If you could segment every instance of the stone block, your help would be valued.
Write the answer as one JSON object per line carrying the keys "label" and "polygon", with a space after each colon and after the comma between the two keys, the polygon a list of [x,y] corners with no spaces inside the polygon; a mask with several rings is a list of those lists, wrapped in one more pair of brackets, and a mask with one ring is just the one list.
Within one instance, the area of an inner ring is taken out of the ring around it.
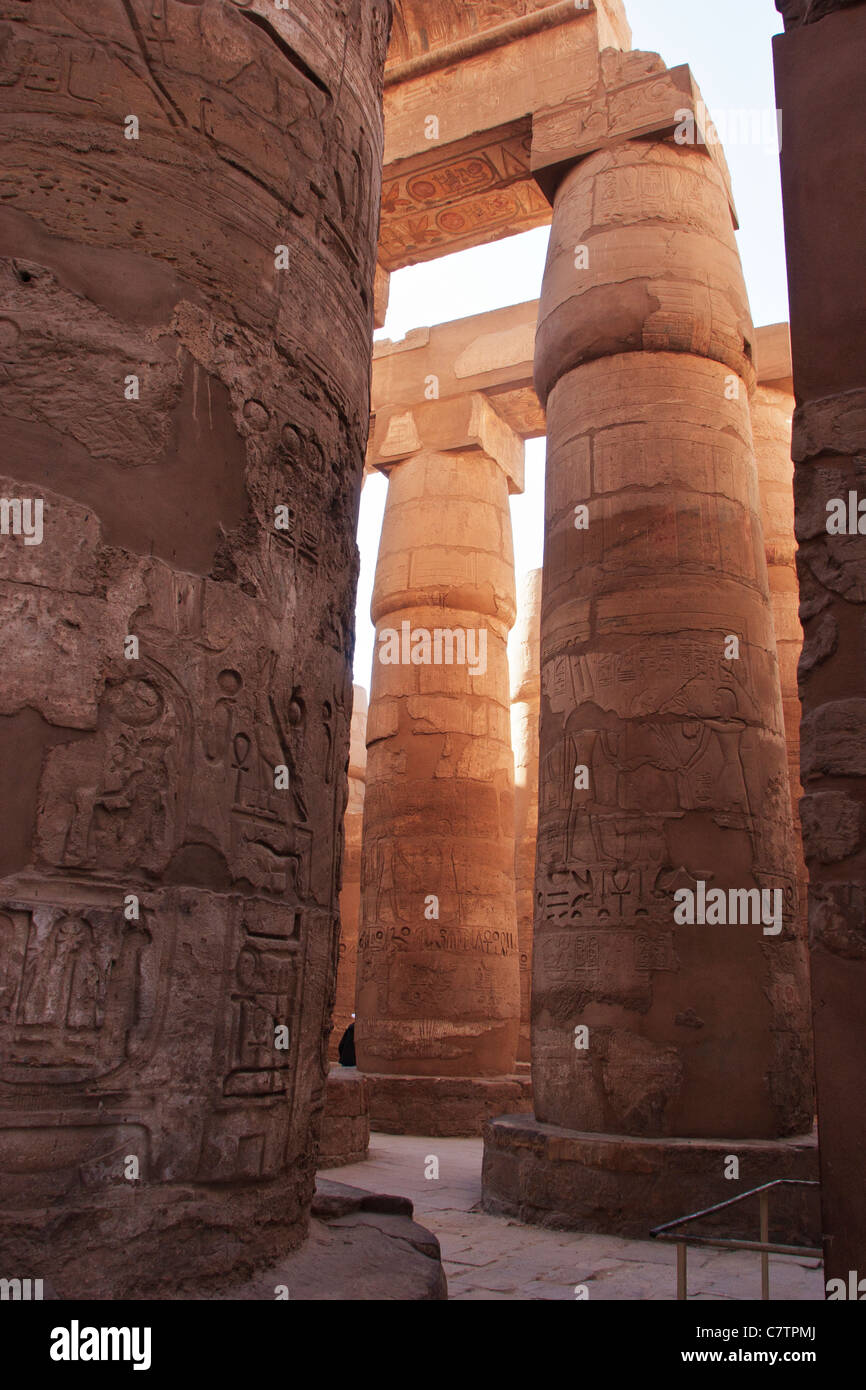
{"label": "stone block", "polygon": [[370,1135],[369,1093],[366,1078],[355,1068],[346,1068],[336,1064],[331,1066],[327,1082],[324,1111],[321,1120],[317,1162],[320,1169],[343,1166],[366,1159]]}
{"label": "stone block", "polygon": [[367,1074],[372,1129],[386,1133],[457,1137],[481,1135],[486,1121],[500,1112],[503,1105],[515,1107],[514,1113],[532,1113],[531,1078],[527,1075],[516,1074],[504,1077],[394,1076]]}
{"label": "stone block", "polygon": [[[539,1123],[534,1116],[517,1115],[494,1118],[484,1127],[483,1206],[487,1212],[512,1216],[537,1225],[647,1239],[653,1228],[736,1197],[738,1192],[780,1179],[818,1180],[818,1152],[816,1136],[774,1141],[677,1139],[638,1139],[631,1136],[577,1132]],[[771,1238],[779,1243],[820,1246],[820,1219],[817,1188],[781,1187],[771,1193]],[[759,1240],[757,1196],[686,1228],[697,1234]],[[739,1181],[724,1178],[728,1155],[740,1158]]]}

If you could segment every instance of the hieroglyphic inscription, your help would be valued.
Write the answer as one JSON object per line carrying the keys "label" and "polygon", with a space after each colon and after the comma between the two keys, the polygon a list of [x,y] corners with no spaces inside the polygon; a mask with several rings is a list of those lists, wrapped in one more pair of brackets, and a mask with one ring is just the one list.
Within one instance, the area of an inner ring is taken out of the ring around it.
{"label": "hieroglyphic inscription", "polygon": [[55,1084],[104,1076],[138,1054],[154,1028],[161,982],[159,966],[171,933],[171,924],[157,926],[145,912],[139,920],[127,920],[120,908],[97,906],[70,911],[58,906],[30,906],[14,904],[0,910],[0,1078],[7,1083]]}

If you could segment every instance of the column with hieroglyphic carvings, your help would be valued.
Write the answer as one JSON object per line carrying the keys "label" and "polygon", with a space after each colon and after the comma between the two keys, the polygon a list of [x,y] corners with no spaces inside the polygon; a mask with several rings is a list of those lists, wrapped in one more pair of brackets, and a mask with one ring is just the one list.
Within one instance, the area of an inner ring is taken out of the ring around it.
{"label": "column with hieroglyphic carvings", "polygon": [[[723,1160],[741,1145],[744,1180],[811,1171],[812,1102],[807,989],[796,887],[782,707],[749,412],[753,333],[735,238],[727,170],[717,145],[704,145],[699,121],[683,122],[683,108],[702,109],[687,70],[668,72],[655,54],[604,55],[594,98],[535,119],[535,170],[555,201],[536,348],[536,386],[547,411],[546,539],[541,627],[540,787],[533,973],[533,1122],[495,1121],[484,1154],[487,1205],[591,1228],[636,1232],[732,1195]],[[749,919],[729,924],[717,911],[689,925],[674,916],[687,893],[695,905],[711,889]],[[765,891],[779,919],[750,918]]]}
{"label": "column with hieroglyphic carvings", "polygon": [[508,492],[522,484],[523,443],[495,414],[481,393],[378,414],[373,461],[390,476],[372,607],[377,634],[367,732],[368,758],[362,866],[362,924],[358,963],[356,1044],[359,1067],[371,1075],[371,1116],[374,1126],[423,1133],[471,1132],[480,1122],[474,1112],[469,1130],[459,1129],[475,1084],[482,1099],[508,1094],[483,1082],[513,1073],[519,1018],[518,960],[513,869],[513,782],[506,642],[516,611]]}
{"label": "column with hieroglyphic carvings", "polygon": [[358,494],[369,415],[369,366],[382,136],[380,90],[391,6],[374,0],[351,17],[338,0],[296,4],[96,0],[82,8],[10,0],[5,17],[0,113],[4,164],[0,240],[3,252],[4,498],[41,507],[40,536],[0,536],[0,605],[6,662],[0,689],[0,1269],[49,1279],[60,1296],[137,1297],[215,1282],[281,1255],[304,1238],[313,1188],[313,1119],[324,1098],[326,1040],[337,944],[338,834],[345,803]]}

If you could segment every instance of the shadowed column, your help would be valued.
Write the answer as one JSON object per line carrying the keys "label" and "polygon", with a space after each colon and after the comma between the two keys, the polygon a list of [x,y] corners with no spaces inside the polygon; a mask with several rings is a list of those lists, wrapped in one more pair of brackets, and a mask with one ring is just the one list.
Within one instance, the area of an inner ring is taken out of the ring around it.
{"label": "shadowed column", "polygon": [[305,1239],[314,1184],[314,1122],[323,1102],[328,1014],[336,962],[340,824],[345,802],[358,499],[369,413],[370,344],[382,138],[380,96],[391,5],[323,0],[180,3],[110,0],[67,5],[14,2],[4,8],[0,127],[3,151],[2,255],[3,497],[40,502],[40,541],[0,536],[0,611],[7,662],[0,689],[0,1273],[46,1277],[60,1297],[147,1298],[191,1286],[198,1296],[283,1255]]}
{"label": "shadowed column", "polygon": [[809,932],[821,1162],[825,1270],[828,1298],[863,1299],[866,1294],[866,1202],[862,1159],[866,1149],[866,1034],[863,1013],[866,990],[866,446],[866,279],[863,272],[863,228],[866,223],[866,88],[862,77],[866,44],[866,4],[861,0],[776,0],[785,18],[785,33],[773,38],[777,104],[784,113],[782,176],[796,407],[793,428],[798,573],[804,641],[799,670],[803,717],[801,726],[802,826],[809,877]]}

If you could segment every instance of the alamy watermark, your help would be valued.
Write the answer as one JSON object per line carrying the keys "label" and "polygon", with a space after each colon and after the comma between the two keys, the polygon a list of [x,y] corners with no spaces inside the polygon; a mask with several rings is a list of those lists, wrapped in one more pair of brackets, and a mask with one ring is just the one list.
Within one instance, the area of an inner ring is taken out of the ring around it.
{"label": "alamy watermark", "polygon": [[776,108],[738,109],[719,109],[712,119],[703,101],[697,101],[696,110],[685,108],[674,113],[678,124],[673,136],[677,144],[686,145],[704,143],[708,146],[762,146],[766,153],[779,154],[782,147],[782,111]]}
{"label": "alamy watermark", "polygon": [[847,498],[831,498],[826,504],[827,515],[826,530],[829,535],[866,535],[866,499],[860,499],[857,492],[852,490],[848,492]]}
{"label": "alamy watermark", "polygon": [[42,498],[0,498],[0,535],[5,536],[11,535],[23,536],[25,545],[40,545],[43,540],[43,524],[44,502]]}
{"label": "alamy watermark", "polygon": [[69,1327],[57,1326],[51,1332],[50,1358],[55,1361],[121,1361],[132,1362],[134,1371],[148,1370],[151,1364],[152,1329],[148,1327],[111,1327],[81,1326],[78,1320],[72,1319]]}
{"label": "alamy watermark", "polygon": [[866,1301],[866,1279],[861,1279],[858,1272],[851,1270],[848,1274],[848,1281],[838,1278],[828,1280],[825,1286],[828,1301]]}
{"label": "alamy watermark", "polygon": [[682,888],[673,893],[675,902],[674,919],[678,925],[763,925],[763,935],[776,936],[783,930],[783,894],[781,889],[708,889],[705,881],[697,881],[695,890]]}
{"label": "alamy watermark", "polygon": [[44,1297],[44,1281],[40,1278],[35,1279],[27,1278],[0,1278],[0,1301],[41,1301]]}
{"label": "alamy watermark", "polygon": [[487,629],[413,628],[408,621],[403,621],[399,632],[392,628],[382,629],[378,635],[378,661],[384,665],[465,665],[472,676],[483,675],[487,669]]}

